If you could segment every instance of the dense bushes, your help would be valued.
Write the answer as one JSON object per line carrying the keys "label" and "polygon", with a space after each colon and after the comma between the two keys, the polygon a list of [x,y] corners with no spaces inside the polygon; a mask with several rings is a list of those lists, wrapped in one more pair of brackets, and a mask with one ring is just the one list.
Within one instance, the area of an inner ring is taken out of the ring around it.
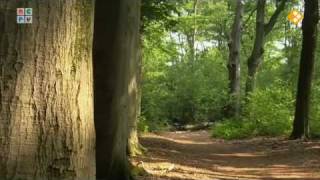
{"label": "dense bushes", "polygon": [[235,139],[251,137],[256,136],[271,136],[288,135],[291,131],[292,124],[294,112],[294,97],[292,93],[289,89],[282,85],[276,85],[270,88],[262,89],[258,89],[253,93],[251,94],[243,111],[241,120],[234,120],[230,119],[226,120],[220,122],[215,125],[212,131],[214,137],[222,138],[227,139]]}
{"label": "dense bushes", "polygon": [[[289,136],[292,129],[292,122],[294,117],[295,93],[292,89],[294,87],[288,87],[283,83],[277,83],[273,87],[262,89],[257,89],[254,93],[250,95],[248,102],[243,110],[241,120],[226,119],[215,124],[212,129],[212,133],[213,137],[228,139],[240,139],[261,136]],[[320,83],[315,81],[312,91],[310,115],[310,134],[312,138],[320,138]]]}
{"label": "dense bushes", "polygon": [[[232,7],[225,1],[213,3],[203,2],[199,6],[196,17],[192,12],[192,2],[186,1],[176,9],[182,13],[169,16],[170,22],[176,22],[169,28],[159,21],[153,21],[144,26],[143,49],[142,111],[139,126],[140,131],[149,131],[168,130],[177,125],[193,124],[210,121],[215,123],[212,132],[213,136],[221,138],[232,139],[259,136],[288,136],[291,131],[294,114],[295,97],[298,79],[301,45],[301,32],[299,28],[288,27],[287,20],[285,16],[276,25],[274,30],[266,39],[262,61],[257,74],[256,88],[248,98],[244,97],[245,81],[247,77],[247,60],[253,47],[253,38],[255,26],[254,17],[249,20],[251,15],[245,13],[247,24],[242,36],[241,49],[241,74],[242,106],[240,119],[225,119],[231,98],[228,94],[228,69],[227,71],[229,29],[232,23],[230,17]],[[316,66],[315,84],[313,88],[310,121],[310,131],[312,136],[320,136],[320,104],[319,61]],[[273,11],[274,6],[270,4],[268,9]],[[255,4],[256,3],[247,3],[248,7]],[[319,60],[320,50],[317,54]],[[214,18],[209,14],[215,14]]]}
{"label": "dense bushes", "polygon": [[227,97],[227,78],[225,62],[220,51],[215,48],[211,48],[203,52],[198,54],[197,61],[189,62],[191,61],[187,55],[179,54],[171,39],[156,39],[155,33],[166,34],[165,31],[159,33],[159,27],[155,24],[153,28],[150,24],[147,30],[151,31],[149,35],[153,38],[147,37],[144,40],[144,55],[142,93],[142,108],[140,126],[141,131],[158,131],[170,129],[174,124],[183,125],[217,120],[222,118],[221,110]]}
{"label": "dense bushes", "polygon": [[195,71],[192,71],[187,64],[172,65],[167,67],[167,71],[165,76],[160,75],[156,76],[149,73],[144,78],[142,104],[142,114],[145,119],[145,123],[151,131],[155,130],[160,125],[178,124],[182,125],[202,122],[213,121],[222,117],[221,110],[224,103],[227,92],[226,89],[226,81],[223,76],[224,67],[218,58],[211,57],[211,58],[201,60],[195,64]]}
{"label": "dense bushes", "polygon": [[311,108],[310,127],[310,131],[311,137],[313,137],[320,138],[320,131],[319,133],[320,127],[320,82],[316,82],[313,88],[311,99]]}

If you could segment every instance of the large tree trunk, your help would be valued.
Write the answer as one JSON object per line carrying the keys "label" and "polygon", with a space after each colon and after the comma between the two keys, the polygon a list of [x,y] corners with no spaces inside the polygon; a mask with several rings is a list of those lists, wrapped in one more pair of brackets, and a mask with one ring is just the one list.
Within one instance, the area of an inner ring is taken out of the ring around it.
{"label": "large tree trunk", "polygon": [[[0,179],[21,179],[25,180],[44,179],[95,179],[95,155],[94,151],[95,139],[93,116],[93,94],[91,50],[92,48],[93,2],[85,0],[73,0],[45,1],[35,0],[28,3],[13,1],[0,1],[0,8]],[[33,7],[33,24],[25,25],[19,25],[15,23],[16,15],[15,11],[16,7]]]}
{"label": "large tree trunk", "polygon": [[96,146],[97,172],[97,178],[105,180],[125,180],[130,178],[127,155],[128,127],[129,118],[132,116],[128,114],[129,107],[129,95],[128,91],[131,86],[131,81],[134,85],[134,80],[129,76],[134,74],[130,72],[130,66],[135,63],[137,54],[137,42],[139,30],[140,10],[140,0],[113,0],[109,1],[103,0],[96,0],[95,18],[94,43],[93,53],[94,57],[95,103],[95,121],[97,140]]}
{"label": "large tree trunk", "polygon": [[246,95],[247,95],[253,91],[255,87],[256,77],[257,72],[260,65],[262,63],[264,50],[263,51],[266,36],[271,32],[273,28],[276,23],[279,16],[284,9],[286,4],[289,0],[280,0],[281,2],[277,5],[277,9],[274,12],[269,21],[265,25],[265,22],[266,0],[257,0],[257,4],[256,23],[256,28],[254,46],[250,56],[248,59],[247,63],[248,69],[248,73],[246,83]]}
{"label": "large tree trunk", "polygon": [[295,139],[303,137],[308,137],[309,125],[309,114],[310,98],[310,94],[312,82],[312,77],[314,69],[315,53],[317,37],[317,26],[319,19],[319,6],[318,1],[305,0],[305,5],[304,18],[302,26],[303,34],[303,39],[301,55],[300,64],[300,70],[299,75],[298,88],[296,102],[295,116],[294,120],[293,129],[291,136],[292,139]]}
{"label": "large tree trunk", "polygon": [[241,86],[240,79],[240,53],[242,26],[243,7],[243,3],[242,0],[237,0],[236,5],[236,12],[235,14],[234,21],[230,38],[229,49],[229,60],[228,64],[229,80],[229,89],[230,103],[227,108],[227,114],[229,117],[233,117],[238,118],[240,110],[240,90]]}
{"label": "large tree trunk", "polygon": [[[142,154],[143,149],[139,142],[138,135],[138,122],[141,111],[141,77],[142,69],[141,42],[139,34],[135,36],[139,39],[136,39],[137,42],[136,47],[137,48],[136,52],[136,59],[133,60],[135,61],[130,61],[129,76],[130,80],[129,85],[129,104],[128,102],[129,107],[128,111],[129,115],[128,129],[129,133],[128,142],[128,153],[130,156],[134,156]],[[138,33],[140,32],[135,32]]]}

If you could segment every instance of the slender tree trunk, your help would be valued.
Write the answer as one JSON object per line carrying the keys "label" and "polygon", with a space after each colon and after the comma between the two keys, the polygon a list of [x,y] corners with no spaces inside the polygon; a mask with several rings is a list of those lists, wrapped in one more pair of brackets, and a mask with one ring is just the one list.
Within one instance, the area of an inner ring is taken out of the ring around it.
{"label": "slender tree trunk", "polygon": [[312,79],[314,68],[315,55],[317,36],[317,26],[319,19],[319,6],[318,1],[314,0],[315,1],[305,0],[305,4],[304,19],[302,25],[303,34],[302,51],[301,50],[300,68],[298,86],[296,101],[296,105],[295,116],[293,126],[293,130],[291,135],[291,139],[295,139],[303,137],[308,137],[309,129],[309,116],[310,98],[310,94],[312,83]]}
{"label": "slender tree trunk", "polygon": [[94,43],[93,54],[94,58],[95,102],[95,123],[97,140],[96,147],[97,170],[96,174],[98,180],[123,180],[130,179],[130,174],[128,166],[127,152],[128,130],[128,124],[130,116],[128,112],[130,103],[128,90],[132,81],[130,67],[136,61],[137,39],[139,29],[140,11],[140,0],[113,0],[109,1],[103,0],[96,0],[95,16]]}
{"label": "slender tree trunk", "polygon": [[[93,94],[91,50],[92,48],[93,2],[86,0],[73,0],[45,1],[35,0],[29,3],[14,1],[0,1],[0,8],[0,179],[6,180],[17,179],[29,180],[52,179],[66,179],[70,180],[85,179],[95,179],[95,155],[94,151],[95,139],[93,116]],[[18,25],[15,21],[17,7],[33,7],[33,24],[25,25]]]}
{"label": "slender tree trunk", "polygon": [[249,58],[248,59],[247,63],[248,69],[248,73],[246,83],[246,95],[250,94],[254,89],[255,88],[256,76],[258,69],[262,62],[263,58],[265,39],[267,35],[271,32],[273,28],[276,23],[279,16],[284,9],[286,4],[289,0],[280,0],[280,3],[278,3],[277,7],[270,19],[265,25],[265,22],[266,0],[257,0],[257,4],[256,23],[256,29],[254,45],[253,49]]}
{"label": "slender tree trunk", "polygon": [[247,62],[248,68],[248,73],[246,83],[246,94],[252,92],[255,86],[256,73],[259,66],[261,62],[263,53],[264,39],[265,35],[264,28],[264,24],[266,0],[257,0],[257,5],[256,24],[256,28],[255,39],[253,49],[251,54]]}
{"label": "slender tree trunk", "polygon": [[192,14],[193,18],[193,23],[191,32],[187,34],[187,38],[189,49],[189,59],[188,59],[191,66],[192,67],[194,62],[196,59],[196,43],[197,25],[197,20],[196,15],[197,17],[198,1],[200,0],[193,0],[193,10]]}
{"label": "slender tree trunk", "polygon": [[241,86],[240,81],[240,54],[241,42],[242,24],[243,8],[243,4],[242,0],[237,0],[236,5],[236,11],[232,28],[231,37],[230,35],[229,52],[229,60],[228,64],[229,80],[229,92],[230,100],[231,100],[228,108],[227,113],[228,116],[238,118],[240,110],[240,90]]}

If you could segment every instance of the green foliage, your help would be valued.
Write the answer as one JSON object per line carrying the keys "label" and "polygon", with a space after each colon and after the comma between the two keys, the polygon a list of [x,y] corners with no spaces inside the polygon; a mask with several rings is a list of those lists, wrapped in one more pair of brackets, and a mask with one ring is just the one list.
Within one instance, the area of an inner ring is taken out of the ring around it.
{"label": "green foliage", "polygon": [[258,89],[251,95],[248,103],[245,109],[245,118],[255,123],[255,134],[259,136],[271,136],[286,135],[290,133],[291,129],[294,111],[294,101],[295,99],[290,90],[290,89],[281,84],[279,85],[275,85],[271,87],[262,90]]}
{"label": "green foliage", "polygon": [[[311,101],[311,108],[310,127],[310,131],[311,137],[313,137],[320,138],[320,78],[319,80],[320,74],[320,60],[319,62],[320,55],[320,51],[318,50],[316,55],[316,59],[315,76],[314,75],[315,78],[312,90]],[[318,36],[318,49],[320,46],[320,36]]]}
{"label": "green foliage", "polygon": [[[153,52],[154,57],[150,57],[153,64],[148,67],[148,60],[146,57],[145,69],[149,69],[144,74],[143,92],[144,92],[142,103],[143,114],[149,121],[159,121],[184,124],[188,123],[192,123],[196,121],[207,121],[210,119],[215,119],[221,117],[220,112],[226,97],[227,91],[227,81],[225,71],[225,65],[219,51],[213,49],[202,54],[200,59],[196,62],[194,62],[192,67],[187,63],[173,63],[166,54],[167,52],[162,51],[162,55],[157,52]],[[160,59],[154,62],[154,60],[159,58]],[[167,44],[168,48],[171,46]]]}
{"label": "green foliage", "polygon": [[220,122],[214,126],[212,134],[216,137],[227,139],[238,139],[251,137],[258,136],[276,136],[287,135],[291,132],[294,110],[294,97],[289,88],[280,83],[269,88],[263,89],[259,89],[250,95],[248,102],[244,110],[241,121],[237,120],[227,120]]}
{"label": "green foliage", "polygon": [[310,123],[310,131],[311,137],[315,137],[319,138],[320,136],[320,83],[319,81],[315,83],[312,90],[311,102]]}
{"label": "green foliage", "polygon": [[[164,125],[169,127],[176,123],[183,125],[183,124],[214,120],[222,117],[221,110],[227,96],[227,77],[225,59],[227,52],[219,49],[220,47],[202,45],[202,49],[193,49],[197,52],[195,56],[190,56],[191,48],[190,43],[187,39],[193,31],[193,29],[201,27],[197,32],[196,38],[199,43],[208,43],[203,33],[209,31],[201,31],[205,27],[208,29],[215,26],[221,25],[225,26],[226,15],[223,19],[210,17],[217,14],[206,12],[205,10],[217,10],[223,7],[226,8],[226,3],[218,2],[213,6],[205,2],[199,4],[199,9],[204,9],[195,17],[192,13],[192,1],[186,2],[181,2],[177,8],[181,14],[177,14],[172,16],[178,23],[171,30],[165,27],[162,22],[151,21],[145,28],[143,39],[143,79],[142,90],[143,94],[142,99],[142,115],[146,118],[145,123],[150,131],[160,129],[164,129]],[[194,25],[194,18],[198,20]],[[210,22],[213,18],[216,21]]]}
{"label": "green foliage", "polygon": [[143,133],[150,132],[169,131],[171,128],[170,124],[169,124],[165,121],[161,121],[157,120],[157,121],[148,120],[143,116],[142,115],[139,119],[138,126],[138,131],[141,132],[145,132]]}
{"label": "green foliage", "polygon": [[149,132],[149,127],[148,122],[147,122],[145,117],[143,116],[141,116],[137,119],[139,119],[138,124],[138,132],[145,132],[143,133]]}
{"label": "green foliage", "polygon": [[229,120],[224,120],[215,124],[212,129],[212,136],[218,138],[226,139],[227,140],[238,139],[242,139],[252,137],[254,133],[254,123],[249,121],[242,121],[231,119],[227,119]]}
{"label": "green foliage", "polygon": [[[301,47],[301,28],[288,23],[286,14],[293,8],[298,9],[302,8],[302,4],[297,0],[290,1],[270,34],[266,38],[264,49],[263,60],[257,72],[256,90],[242,103],[242,115],[240,120],[225,119],[222,112],[224,108],[230,99],[228,93],[228,72],[226,67],[228,52],[229,35],[234,13],[234,1],[217,0],[203,1],[198,1],[197,12],[194,11],[194,1],[178,0],[167,1],[163,0],[142,1],[143,34],[142,38],[143,44],[142,117],[139,124],[139,131],[148,131],[167,130],[176,124],[183,125],[208,121],[215,122],[213,136],[228,139],[236,139],[257,136],[272,136],[287,135],[291,132],[294,108]],[[253,47],[255,30],[255,15],[256,1],[246,1],[243,18],[244,19],[241,46],[241,89],[243,93],[247,73],[247,60]],[[320,136],[320,85],[319,72],[320,66],[318,61],[315,74],[310,118],[311,136]],[[266,21],[268,21],[276,8],[276,1],[267,1],[266,14]],[[318,60],[320,56],[320,51],[317,51]]]}
{"label": "green foliage", "polygon": [[149,26],[149,23],[157,22],[163,25],[167,28],[169,28],[176,25],[176,21],[170,16],[174,13],[179,13],[177,6],[178,2],[175,0],[169,0],[171,1],[163,0],[142,0],[141,10],[142,12],[142,22],[143,22],[142,26],[142,30],[143,32],[145,28]]}

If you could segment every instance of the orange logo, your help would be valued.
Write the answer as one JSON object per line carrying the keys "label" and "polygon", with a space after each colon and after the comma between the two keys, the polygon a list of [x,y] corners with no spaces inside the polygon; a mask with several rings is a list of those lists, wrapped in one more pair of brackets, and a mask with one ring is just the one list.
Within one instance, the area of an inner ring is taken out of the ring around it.
{"label": "orange logo", "polygon": [[301,12],[300,14],[300,12],[296,10],[292,10],[287,17],[290,22],[296,25],[297,25],[303,20],[303,16]]}

